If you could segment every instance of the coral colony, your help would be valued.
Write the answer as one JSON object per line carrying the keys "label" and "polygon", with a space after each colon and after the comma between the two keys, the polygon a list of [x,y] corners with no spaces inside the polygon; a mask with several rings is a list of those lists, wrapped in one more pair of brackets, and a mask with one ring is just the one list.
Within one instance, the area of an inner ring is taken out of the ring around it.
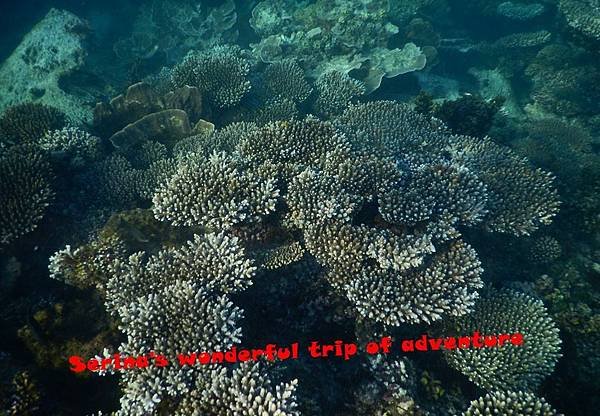
{"label": "coral colony", "polygon": [[[127,416],[461,415],[466,416],[588,414],[598,403],[600,297],[592,279],[598,277],[600,77],[597,43],[600,39],[600,12],[595,0],[493,1],[282,0],[197,2],[148,0],[141,6],[127,34],[117,38],[110,52],[127,75],[93,87],[87,95],[68,83],[89,78],[97,83],[113,68],[88,70],[90,24],[70,12],[51,9],[0,67],[0,301],[0,316],[10,332],[1,348],[0,415],[85,414]],[[64,382],[75,395],[94,398],[88,404],[68,399],[52,385]],[[496,27],[488,37],[477,36],[478,22]]]}

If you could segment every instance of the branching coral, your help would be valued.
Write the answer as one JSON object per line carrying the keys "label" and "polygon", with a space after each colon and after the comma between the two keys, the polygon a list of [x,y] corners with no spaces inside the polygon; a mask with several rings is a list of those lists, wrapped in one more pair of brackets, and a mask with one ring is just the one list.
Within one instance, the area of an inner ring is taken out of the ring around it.
{"label": "branching coral", "polygon": [[458,240],[446,247],[439,247],[436,254],[427,258],[435,249],[427,236],[420,237],[409,235],[401,236],[373,229],[348,225],[336,225],[327,227],[311,229],[305,235],[308,250],[329,269],[327,277],[331,284],[344,292],[355,305],[362,316],[393,326],[406,322],[414,323],[435,321],[448,314],[462,314],[468,311],[477,295],[477,289],[483,286],[480,279],[481,269],[475,251],[466,244]]}
{"label": "branching coral", "polygon": [[520,333],[523,337],[523,345],[504,344],[495,348],[473,348],[449,350],[445,355],[449,364],[464,374],[477,385],[488,390],[534,390],[552,372],[560,354],[561,341],[558,329],[550,317],[542,302],[519,292],[510,290],[492,291],[478,301],[472,313],[455,319],[450,328],[458,334],[471,334],[476,331],[482,336],[491,335]]}
{"label": "branching coral", "polygon": [[286,120],[290,121],[298,118],[299,112],[296,103],[290,99],[286,98],[276,98],[267,100],[262,106],[252,113],[250,119],[260,125],[275,121]]}
{"label": "branching coral", "polygon": [[[553,176],[545,171],[531,167],[526,160],[518,156],[509,149],[495,144],[490,138],[478,139],[466,136],[449,136],[443,126],[411,110],[407,106],[389,101],[377,101],[362,104],[352,105],[334,122],[348,136],[357,147],[382,155],[392,156],[411,171],[410,177],[417,186],[421,180],[427,184],[421,192],[409,184],[408,197],[406,188],[394,186],[401,190],[396,197],[394,187],[382,194],[382,214],[392,221],[411,219],[413,223],[430,217],[434,202],[421,197],[434,178],[437,170],[440,180],[439,189],[444,188],[443,182],[454,176],[452,187],[443,192],[458,192],[451,200],[455,203],[454,209],[469,211],[467,215],[449,212],[449,206],[440,205],[440,213],[458,215],[466,223],[475,224],[483,219],[483,226],[492,231],[526,235],[551,221],[558,211],[559,202],[557,193],[553,186]],[[410,192],[418,192],[416,204],[411,204]],[[399,203],[413,209],[399,208]]]}
{"label": "branching coral", "polygon": [[0,245],[10,243],[27,233],[35,229],[45,213],[46,209],[52,202],[54,198],[54,193],[51,187],[52,174],[48,163],[38,151],[28,146],[16,146],[4,151],[0,151],[0,195],[2,195],[0,203]]}
{"label": "branching coral", "polygon": [[53,254],[49,260],[49,267],[50,277],[80,288],[95,287],[101,290],[108,278],[111,268],[111,264],[117,259],[124,256],[126,252],[123,242],[115,236],[105,238],[101,238],[94,240],[88,244],[74,249],[69,245]]}
{"label": "branching coral", "polygon": [[365,87],[363,83],[340,71],[331,71],[321,75],[316,81],[315,85],[317,96],[314,106],[317,113],[322,116],[328,118],[342,113],[351,101],[365,93]]}
{"label": "branching coral", "polygon": [[545,9],[544,5],[539,3],[526,4],[509,1],[505,1],[497,6],[497,13],[502,16],[517,21],[527,21],[535,18],[544,13]]}
{"label": "branching coral", "polygon": [[[439,151],[437,145],[439,141],[444,139],[443,133],[447,130],[441,123],[413,111],[407,105],[391,101],[372,101],[367,103],[351,104],[340,116],[335,119],[334,124],[350,138],[356,146],[370,152],[375,152],[380,155],[392,156],[398,159],[406,159],[407,154],[421,150],[422,146],[427,146],[427,151],[421,152],[430,154],[434,157]],[[432,157],[428,156],[427,161]]]}
{"label": "branching coral", "polygon": [[288,99],[296,103],[300,103],[306,100],[312,92],[312,88],[305,79],[303,69],[294,60],[286,60],[268,65],[263,74],[265,92],[270,98]]}
{"label": "branching coral", "polygon": [[[127,260],[115,260],[112,266],[110,278],[106,285],[106,304],[109,311],[121,320],[120,328],[128,338],[119,348],[120,353],[138,354],[154,350],[171,357],[183,352],[196,351],[224,351],[240,341],[241,331],[239,321],[243,312],[230,301],[228,293],[240,291],[251,285],[256,269],[245,253],[237,238],[222,233],[197,236],[181,248],[165,249],[145,260],[143,252],[136,253]],[[170,414],[188,414],[201,411],[221,415],[234,415],[242,411],[250,415],[297,415],[294,393],[296,382],[276,386],[273,392],[270,380],[260,372],[259,363],[244,363],[230,374],[225,367],[206,366],[200,367],[181,366],[151,367],[137,371],[126,372],[122,376],[123,393],[119,415],[142,415],[156,411],[160,407],[170,409]]]}
{"label": "branching coral", "polygon": [[467,313],[472,307],[478,295],[476,290],[483,286],[480,278],[481,270],[480,263],[474,250],[463,242],[458,241],[450,245],[446,251],[440,250],[425,268],[412,270],[405,273],[400,273],[389,271],[379,271],[366,268],[346,286],[347,295],[362,316],[395,327],[403,323],[433,322],[449,315],[461,315]]}
{"label": "branching coral", "polygon": [[45,150],[50,152],[55,156],[62,158],[68,158],[71,166],[75,166],[80,167],[86,163],[98,158],[100,154],[100,139],[80,129],[73,127],[60,129],[46,132],[38,141],[40,147]]}
{"label": "branching coral", "polygon": [[577,32],[594,40],[600,40],[600,7],[597,0],[559,0],[559,10],[563,13],[566,18],[568,25]]}
{"label": "branching coral", "polygon": [[204,134],[197,134],[181,140],[174,147],[173,152],[176,158],[182,160],[197,157],[195,156],[208,157],[215,152],[224,152],[230,154],[234,151],[239,142],[258,130],[257,124],[253,122],[234,122],[212,132]]}
{"label": "branching coral", "polygon": [[265,252],[262,256],[262,267],[271,270],[283,267],[301,260],[305,253],[304,247],[297,241]]}
{"label": "branching coral", "polygon": [[580,188],[583,183],[591,183],[590,178],[598,177],[600,158],[593,149],[595,141],[590,132],[580,125],[567,123],[558,119],[542,119],[533,121],[526,125],[527,137],[514,142],[515,149],[537,165],[556,174],[563,189],[571,189],[576,186]]}
{"label": "branching coral", "polygon": [[153,198],[154,210],[157,219],[168,221],[175,225],[180,225],[229,228],[235,224],[255,222],[274,210],[278,192],[272,179],[257,176],[257,172],[248,171],[241,160],[222,153],[214,153],[204,161],[192,161],[182,164],[170,180],[158,188]]}
{"label": "branching coral", "polygon": [[459,165],[453,165],[445,163],[427,164],[418,166],[407,179],[398,186],[381,193],[379,198],[381,215],[388,221],[399,224],[413,225],[425,221],[433,221],[444,222],[451,227],[458,225],[475,225],[481,222],[487,213],[486,207],[488,199],[486,186],[481,182],[473,172]]}
{"label": "branching coral", "polygon": [[184,416],[192,414],[202,414],[206,412],[216,416],[234,416],[240,414],[251,416],[300,416],[295,399],[295,392],[297,385],[297,380],[293,380],[289,383],[281,383],[273,389],[271,381],[261,363],[243,363],[237,368],[233,369],[231,373],[225,368],[212,369],[209,382],[200,381],[190,395],[185,397],[174,414],[178,416]]}
{"label": "branching coral", "polygon": [[0,118],[0,145],[11,144],[18,144],[36,142],[41,139],[48,132],[57,129],[63,128],[66,122],[66,118],[64,114],[56,108],[42,104],[36,103],[25,103],[9,107]]}
{"label": "branching coral", "polygon": [[140,193],[140,172],[132,167],[130,162],[124,157],[120,155],[114,154],[107,158],[96,163],[87,171],[82,176],[83,185],[88,191],[90,196],[104,206],[117,207],[130,207],[139,199]]}
{"label": "branching coral", "polygon": [[302,228],[316,224],[325,224],[332,221],[343,222],[350,222],[353,216],[361,206],[362,198],[347,193],[340,182],[334,177],[311,169],[307,169],[294,177],[290,185],[286,199],[290,209],[290,219],[297,227]]}
{"label": "branching coral", "polygon": [[282,121],[270,123],[255,133],[250,135],[240,142],[239,149],[241,156],[245,159],[257,164],[267,162],[282,164],[288,163],[306,165],[316,164],[327,151],[336,150],[349,152],[351,146],[345,136],[338,131],[329,123],[312,118],[300,121]]}
{"label": "branching coral", "polygon": [[237,105],[252,86],[247,78],[250,68],[249,63],[242,57],[238,47],[230,46],[218,46],[209,51],[197,52],[190,52],[182,62],[174,67],[171,75],[173,86],[177,88],[185,85],[198,87],[207,97],[212,104],[219,108],[228,108]]}
{"label": "branching coral", "polygon": [[483,137],[488,133],[492,125],[495,116],[502,106],[504,99],[499,97],[493,100],[487,101],[480,97],[472,95],[466,95],[456,100],[446,101],[436,108],[434,112],[435,117],[439,118],[447,124],[455,134],[463,134],[478,137]]}
{"label": "branching coral", "polygon": [[496,391],[489,393],[470,403],[470,407],[463,413],[463,416],[491,416],[496,415],[519,416],[560,416],[543,398],[539,398],[530,393],[521,391],[509,392]]}
{"label": "branching coral", "polygon": [[37,414],[40,409],[40,402],[41,398],[40,393],[36,384],[29,373],[25,372],[19,372],[14,377],[12,381],[14,391],[9,399],[9,407],[5,414],[12,416],[28,416]]}
{"label": "branching coral", "polygon": [[489,137],[481,140],[459,135],[451,140],[450,150],[456,162],[477,172],[479,177],[487,187],[489,192],[489,198],[488,203],[489,213],[484,221],[485,227],[493,231],[522,235],[527,235],[534,231],[540,226],[549,224],[558,211],[560,203],[557,192],[553,185],[554,177],[550,173],[531,167],[527,160],[518,156],[509,149],[496,145]]}

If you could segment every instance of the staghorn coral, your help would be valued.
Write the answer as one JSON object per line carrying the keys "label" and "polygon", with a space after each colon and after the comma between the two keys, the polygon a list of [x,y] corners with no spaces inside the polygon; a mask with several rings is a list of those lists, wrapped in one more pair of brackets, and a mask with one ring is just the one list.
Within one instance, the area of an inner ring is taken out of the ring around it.
{"label": "staghorn coral", "polygon": [[[238,322],[242,317],[242,311],[238,308],[224,295],[214,295],[200,284],[182,280],[176,280],[156,289],[146,296],[139,296],[133,301],[125,302],[116,311],[121,321],[120,328],[128,339],[119,349],[130,354],[148,351],[159,351],[171,358],[184,351],[217,351],[224,350],[240,342],[241,330],[238,326]],[[203,329],[198,331],[197,322],[203,322]],[[147,322],[154,322],[153,326],[148,326]]]}
{"label": "staghorn coral", "polygon": [[516,140],[513,144],[516,151],[522,154],[538,166],[551,171],[558,175],[560,187],[570,189],[574,187],[581,188],[585,182],[590,182],[590,178],[597,177],[600,158],[593,149],[596,142],[588,130],[575,123],[568,123],[555,118],[530,121],[526,126],[527,137]]}
{"label": "staghorn coral", "polygon": [[243,160],[229,156],[224,153],[214,153],[202,162],[193,160],[179,166],[176,173],[165,183],[158,188],[153,198],[153,209],[157,219],[170,222],[174,225],[180,225],[229,228],[236,224],[260,221],[260,217],[273,211],[279,192],[276,188],[272,179],[262,177],[251,171],[246,170]]}
{"label": "staghorn coral", "polygon": [[470,334],[476,331],[482,336],[519,333],[523,335],[523,345],[506,344],[495,348],[474,348],[447,350],[444,355],[449,365],[466,375],[475,384],[487,390],[535,390],[539,385],[553,370],[560,356],[561,340],[556,326],[541,301],[516,291],[506,289],[499,291],[491,290],[477,302],[472,313],[452,320],[447,326],[458,334]]}
{"label": "staghorn coral", "polygon": [[[457,240],[446,247],[434,248],[428,236],[396,235],[388,231],[380,231],[363,226],[337,225],[308,229],[305,235],[307,249],[328,269],[327,278],[332,285],[345,293],[364,317],[393,326],[406,322],[414,323],[436,321],[448,314],[462,314],[467,312],[477,296],[477,289],[483,285],[480,279],[481,269],[475,251],[462,241]],[[434,251],[438,252],[428,258]]]}
{"label": "staghorn coral", "polygon": [[534,32],[514,33],[503,37],[495,41],[491,46],[493,49],[500,50],[505,50],[540,47],[547,44],[550,41],[552,34],[546,30],[541,30]]}
{"label": "staghorn coral", "polygon": [[51,182],[53,177],[48,163],[39,151],[29,146],[16,146],[4,151],[0,150],[0,193],[2,197],[0,203],[0,246],[10,243],[35,229],[45,213],[47,207],[53,202],[54,193],[51,187]]}
{"label": "staghorn coral", "polygon": [[419,165],[405,181],[401,181],[399,186],[394,187],[381,193],[379,197],[380,211],[384,219],[390,222],[398,224],[414,225],[420,222],[427,221],[445,222],[448,226],[453,227],[459,224],[464,225],[475,225],[481,222],[488,212],[486,207],[488,201],[487,188],[473,172],[459,165],[445,163],[433,164]]}
{"label": "staghorn coral", "polygon": [[54,130],[64,128],[66,121],[66,115],[56,108],[44,104],[36,103],[24,103],[9,107],[5,110],[0,118],[0,147],[13,144],[34,143],[42,139],[47,132]]}
{"label": "staghorn coral", "polygon": [[297,380],[273,386],[261,363],[255,363],[245,362],[230,372],[225,368],[218,368],[211,371],[210,380],[197,383],[197,387],[180,403],[174,415],[180,416],[209,413],[216,416],[234,416],[241,414],[252,416],[300,416],[295,399],[295,392],[297,385]]}
{"label": "staghorn coral", "polygon": [[487,393],[487,394],[471,402],[469,407],[463,414],[463,416],[491,416],[495,415],[518,416],[560,416],[543,398],[539,398],[530,393],[521,391],[512,391],[508,392],[498,391]]}
{"label": "staghorn coral", "polygon": [[[535,74],[533,78],[534,82],[533,90],[531,95],[534,100],[534,104],[540,107],[543,111],[562,116],[593,115],[600,109],[596,99],[600,96],[600,73],[596,67],[591,65],[584,65],[556,71],[550,70]],[[586,91],[585,99],[581,99],[581,91]]]}
{"label": "staghorn coral", "polygon": [[210,103],[219,108],[227,108],[236,106],[252,86],[247,78],[250,68],[249,63],[242,57],[239,47],[233,46],[217,46],[208,51],[198,52],[190,52],[181,63],[174,67],[171,74],[172,78],[172,83],[175,88],[186,86],[198,87],[201,92],[205,94]]}
{"label": "staghorn coral", "polygon": [[362,198],[347,193],[340,182],[334,177],[312,169],[307,169],[294,177],[289,186],[286,201],[290,209],[290,221],[299,228],[304,228],[310,225],[319,224],[325,224],[332,221],[339,222],[350,222],[353,216],[361,206]]}
{"label": "staghorn coral", "polygon": [[140,195],[140,172],[132,167],[131,163],[121,155],[113,154],[105,159],[95,163],[81,176],[82,185],[92,199],[98,202],[101,206],[118,207],[129,207],[134,206],[139,199]]}
{"label": "staghorn coral", "polygon": [[264,83],[263,87],[267,96],[273,98],[285,99],[290,100],[295,103],[302,103],[308,98],[312,91],[310,84],[306,81],[303,70],[295,60],[285,60],[283,61],[274,63],[267,66],[263,74]]}
{"label": "staghorn coral", "polygon": [[598,113],[600,109],[598,102],[600,95],[600,89],[599,85],[600,73],[594,64],[595,60],[593,53],[569,44],[553,43],[540,50],[535,57],[529,61],[524,73],[531,78],[533,85],[531,95],[533,102],[525,107],[536,119],[548,113],[556,118],[582,115],[591,116]]}
{"label": "staghorn coral", "polygon": [[407,360],[385,358],[384,355],[369,356],[365,366],[375,381],[363,382],[355,394],[356,407],[358,414],[383,415],[423,415],[412,397],[414,388],[412,380],[414,375]]}
{"label": "staghorn coral", "polygon": [[[334,124],[344,132],[356,147],[384,156],[392,157],[411,173],[408,178],[419,176],[418,169],[446,171],[459,170],[452,176],[465,179],[464,189],[470,189],[474,195],[461,200],[466,194],[458,185],[459,195],[454,200],[472,211],[466,214],[474,216],[470,223],[477,223],[479,218],[483,217],[482,225],[488,230],[525,236],[536,230],[539,226],[549,224],[558,211],[559,203],[558,195],[553,186],[553,176],[545,171],[531,167],[526,159],[520,157],[509,149],[496,144],[489,138],[478,139],[467,136],[450,136],[443,125],[411,110],[408,106],[389,101],[376,101],[362,104],[350,105],[342,115],[335,119]],[[400,218],[414,216],[413,222],[428,218],[433,202],[419,196],[416,207],[422,209],[415,211],[397,209]],[[387,215],[389,220],[394,221],[393,211],[402,199],[395,198],[393,193],[396,186],[381,192],[380,198],[384,201],[382,214]],[[443,168],[447,164],[462,168]],[[386,198],[393,202],[385,205]],[[483,184],[477,186],[477,179]],[[400,194],[407,193],[405,188]]]}
{"label": "staghorn coral", "polygon": [[238,238],[221,234],[196,235],[182,247],[162,250],[148,259],[144,259],[144,252],[135,253],[126,260],[116,259],[110,269],[112,275],[106,285],[107,291],[106,302],[108,310],[112,313],[117,313],[120,307],[128,305],[130,292],[145,296],[178,280],[184,280],[191,284],[197,284],[205,290],[226,293],[241,291],[251,285],[251,280],[256,270],[251,261],[244,257],[245,253],[241,246]]}
{"label": "staghorn coral", "polygon": [[321,75],[315,82],[315,86],[317,93],[317,97],[314,104],[314,108],[317,113],[326,118],[338,115],[356,98],[362,96],[365,92],[365,87],[363,83],[340,71],[331,71]]}
{"label": "staghorn coral", "polygon": [[293,120],[298,118],[299,112],[296,104],[292,100],[285,98],[268,99],[262,106],[252,113],[251,120],[260,125],[274,121],[285,120]]}

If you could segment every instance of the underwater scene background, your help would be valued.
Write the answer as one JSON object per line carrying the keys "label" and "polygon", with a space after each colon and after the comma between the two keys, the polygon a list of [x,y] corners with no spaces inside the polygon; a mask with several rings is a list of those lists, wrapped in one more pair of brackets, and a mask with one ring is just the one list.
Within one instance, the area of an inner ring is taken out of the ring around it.
{"label": "underwater scene background", "polygon": [[[8,415],[514,415],[596,415],[600,406],[600,3],[596,0],[238,0],[54,1],[3,2],[0,17],[0,415]],[[181,353],[263,347],[341,340],[361,347],[389,335],[393,340],[469,336],[476,332],[486,335],[523,333],[523,345],[406,353],[397,348],[388,354],[359,354],[348,361],[340,357],[186,366],[153,366],[125,371],[71,372],[69,357],[139,356],[153,351],[173,358]]]}

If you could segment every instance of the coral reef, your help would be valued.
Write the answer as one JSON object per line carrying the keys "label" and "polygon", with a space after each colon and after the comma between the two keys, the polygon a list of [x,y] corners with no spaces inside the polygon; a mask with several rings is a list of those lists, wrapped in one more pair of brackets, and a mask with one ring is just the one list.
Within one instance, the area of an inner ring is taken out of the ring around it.
{"label": "coral reef", "polygon": [[118,58],[131,62],[148,59],[157,54],[165,54],[167,63],[178,62],[190,49],[202,49],[209,48],[222,43],[234,42],[238,36],[236,23],[237,19],[236,6],[232,0],[228,0],[217,6],[208,5],[190,0],[181,1],[167,0],[169,1],[153,0],[148,4],[141,5],[133,25],[131,35],[116,42],[113,47],[114,51]]}
{"label": "coral reef", "polygon": [[489,131],[492,126],[494,117],[503,105],[503,100],[500,96],[488,102],[480,97],[472,95],[466,95],[456,100],[446,101],[435,108],[434,116],[442,120],[454,133],[468,135],[478,137],[484,137]]}
{"label": "coral reef", "polygon": [[312,91],[311,87],[305,79],[303,69],[293,60],[285,60],[268,65],[263,74],[264,80],[264,93],[271,99],[286,99],[298,103],[304,102],[308,98]]}
{"label": "coral reef", "polygon": [[0,245],[4,245],[12,242],[35,229],[45,213],[47,207],[53,202],[54,192],[51,187],[52,175],[48,161],[35,149],[29,146],[15,146],[0,153],[0,194],[2,198],[0,205]]}
{"label": "coral reef", "polygon": [[372,92],[380,86],[383,77],[390,78],[406,73],[423,69],[426,64],[427,58],[420,48],[409,42],[401,48],[388,49],[390,38],[399,32],[399,28],[389,20],[392,14],[389,2],[380,0],[337,2],[333,8],[329,2],[320,0],[313,3],[265,0],[258,3],[252,12],[251,26],[261,38],[260,42],[251,45],[253,54],[257,60],[270,63],[292,58],[298,60],[303,66],[310,78],[316,79],[329,71],[338,71],[346,74],[352,70],[359,70],[363,74],[360,79],[365,84],[366,92]]}
{"label": "coral reef", "polygon": [[245,171],[243,161],[230,157],[223,153],[213,153],[205,162],[195,161],[181,165],[170,180],[157,190],[153,198],[155,216],[159,219],[168,221],[175,225],[201,226],[209,228],[228,228],[239,223],[246,223],[258,221],[263,216],[274,210],[276,199],[279,193],[271,179],[260,177],[257,172]]}
{"label": "coral reef", "polygon": [[362,96],[365,92],[365,87],[362,82],[354,79],[345,73],[337,71],[331,71],[321,75],[315,82],[315,86],[317,93],[317,97],[314,106],[315,111],[320,115],[326,118],[332,117],[341,114],[348,105],[351,102],[356,98]]}
{"label": "coral reef", "polygon": [[558,211],[560,203],[557,192],[553,185],[554,179],[553,175],[538,168],[533,168],[527,161],[508,149],[501,147],[494,143],[488,138],[477,140],[464,136],[455,139],[452,146],[456,155],[455,160],[463,166],[477,170],[482,181],[488,188],[490,197],[488,205],[489,213],[484,221],[486,228],[499,232],[511,233],[515,235],[528,235],[542,225],[550,224]]}
{"label": "coral reef", "polygon": [[479,399],[472,401],[469,407],[463,414],[463,416],[489,416],[501,414],[504,415],[537,416],[560,416],[543,398],[539,398],[530,393],[521,391],[509,392],[496,391],[487,394]]}
{"label": "coral reef", "polygon": [[[561,340],[558,329],[549,315],[542,302],[519,292],[506,289],[501,291],[491,290],[477,302],[472,313],[455,319],[451,327],[458,334],[470,334],[476,331],[481,335],[481,342],[490,335],[521,333],[523,337],[523,345],[505,344],[496,348],[471,348],[446,351],[445,356],[449,365],[461,372],[477,385],[488,390],[535,390],[547,375],[552,372],[560,355]],[[497,346],[497,339],[492,343]],[[488,370],[494,368],[493,373]]]}
{"label": "coral reef", "polygon": [[216,46],[209,51],[197,52],[193,51],[188,54],[181,63],[174,67],[171,74],[173,86],[177,88],[185,86],[195,86],[206,96],[210,103],[218,108],[229,108],[238,104],[251,87],[248,77],[250,66],[246,59],[242,57],[239,47],[231,46]]}
{"label": "coral reef", "polygon": [[[241,331],[238,324],[243,312],[230,301],[228,294],[241,291],[251,285],[256,267],[247,259],[238,239],[221,233],[195,237],[183,247],[163,250],[145,261],[143,252],[136,253],[124,261],[114,261],[112,276],[106,284],[106,304],[109,311],[122,320],[121,329],[128,338],[118,349],[123,353],[134,354],[140,351],[158,351],[173,356],[184,351],[223,351],[240,341]],[[226,367],[151,367],[140,371],[124,373],[122,377],[123,393],[119,414],[146,414],[155,410],[160,406],[170,406],[173,414],[187,414],[201,411],[222,415],[233,415],[242,409],[249,414],[295,415],[294,383],[277,385],[272,393],[271,381],[259,372],[259,363],[247,363],[234,370],[230,376]],[[162,322],[149,328],[147,321]],[[206,323],[200,331],[197,325],[198,321]],[[133,303],[131,293],[137,294]]]}
{"label": "coral reef", "polygon": [[[597,103],[600,96],[600,73],[597,67],[593,64],[595,57],[591,54],[578,48],[559,44],[551,44],[539,51],[535,58],[531,60],[525,70],[525,74],[531,78],[533,85],[531,96],[533,102],[529,107],[528,111],[534,115],[547,113],[554,114],[559,117],[598,114],[599,108]],[[580,94],[585,90],[585,98]]]}
{"label": "coral reef", "polygon": [[497,7],[497,14],[512,20],[521,21],[526,21],[534,19],[545,12],[545,8],[543,4],[539,3],[524,4],[510,1],[500,3]]}
{"label": "coral reef", "polygon": [[9,400],[10,402],[6,411],[6,414],[10,416],[28,416],[37,414],[38,410],[40,410],[39,403],[41,398],[36,384],[29,374],[26,372],[20,372],[15,375],[12,382],[13,384],[14,391]]}
{"label": "coral reef", "polygon": [[600,159],[593,149],[596,143],[590,132],[578,123],[569,123],[553,118],[534,120],[525,125],[525,135],[513,141],[514,148],[538,166],[548,169],[556,174],[559,180],[558,184],[562,188],[571,188],[575,185],[582,187],[582,183],[598,176],[598,169]]}
{"label": "coral reef", "polygon": [[99,158],[101,153],[101,143],[99,138],[91,135],[85,131],[74,127],[70,127],[57,130],[47,131],[44,136],[40,138],[38,143],[39,147],[45,151],[50,153],[53,159],[64,161],[69,167],[80,168],[86,164]]}
{"label": "coral reef", "polygon": [[560,10],[564,15],[569,26],[578,33],[596,41],[600,38],[600,17],[598,13],[598,3],[594,0],[560,0],[558,4]]}
{"label": "coral reef", "polygon": [[46,133],[53,130],[63,128],[66,122],[64,114],[54,107],[38,103],[25,103],[12,106],[4,111],[0,119],[0,147],[16,144],[33,143],[40,141]]}
{"label": "coral reef", "polygon": [[555,238],[548,236],[543,236],[538,238],[531,244],[530,249],[530,254],[533,261],[540,264],[549,263],[554,261],[560,257],[562,253],[562,249],[560,244]]}

